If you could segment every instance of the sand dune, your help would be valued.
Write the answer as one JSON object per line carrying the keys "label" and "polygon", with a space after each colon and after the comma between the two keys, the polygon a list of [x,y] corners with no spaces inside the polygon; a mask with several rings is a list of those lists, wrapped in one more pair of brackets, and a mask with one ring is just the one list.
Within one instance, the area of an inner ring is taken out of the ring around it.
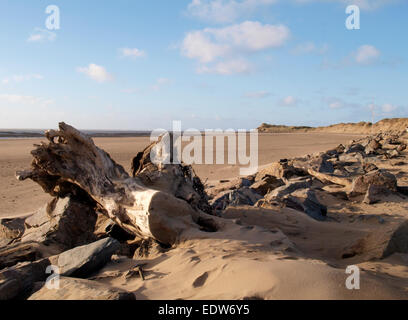
{"label": "sand dune", "polygon": [[289,133],[298,132],[307,132],[309,133],[314,132],[337,133],[360,134],[373,134],[383,132],[400,132],[406,130],[408,127],[408,118],[396,118],[392,119],[384,119],[377,122],[373,124],[369,122],[349,123],[341,123],[328,126],[317,127],[297,126],[272,125],[265,123],[258,128],[260,132],[268,132],[272,133],[285,132]]}

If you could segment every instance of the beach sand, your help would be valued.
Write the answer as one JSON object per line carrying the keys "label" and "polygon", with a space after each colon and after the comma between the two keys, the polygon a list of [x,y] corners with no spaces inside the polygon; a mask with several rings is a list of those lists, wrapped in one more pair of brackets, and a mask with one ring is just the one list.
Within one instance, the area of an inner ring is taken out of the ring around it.
{"label": "beach sand", "polygon": [[[320,202],[329,208],[329,219],[323,222],[315,220],[301,212],[288,208],[257,208],[249,206],[230,207],[222,213],[223,228],[215,233],[204,232],[194,229],[185,233],[178,244],[165,252],[152,251],[148,257],[129,258],[124,256],[116,256],[102,269],[90,278],[97,282],[133,292],[138,300],[153,299],[360,299],[408,299],[408,254],[395,253],[384,259],[375,259],[377,240],[384,236],[397,225],[408,219],[408,208],[404,199],[398,195],[390,195],[386,200],[374,205],[353,201],[342,201],[326,193],[317,191]],[[23,215],[34,211],[45,204],[49,198],[37,185],[30,181],[18,182],[14,176],[15,171],[28,168],[31,160],[30,151],[34,143],[40,143],[39,139],[0,140],[1,203],[0,208],[0,217]],[[361,136],[341,134],[262,134],[259,138],[259,167],[283,158],[289,158],[327,150]],[[132,157],[149,143],[149,138],[95,138],[95,142],[129,171]],[[194,165],[195,171],[204,181],[213,182],[238,176],[238,167],[226,165]],[[397,176],[399,185],[408,186],[408,164],[394,166],[392,161],[385,161],[381,166]],[[361,286],[358,290],[350,290],[345,286],[349,274],[345,272],[349,265],[358,266]],[[350,246],[360,243],[367,235],[375,235],[373,245],[367,241],[363,253],[344,257],[350,250]],[[144,264],[144,280],[137,276],[127,277],[128,271],[137,264]]]}
{"label": "beach sand", "polygon": [[[26,215],[34,212],[46,203],[50,198],[37,184],[29,180],[22,182],[16,180],[15,171],[29,169],[32,158],[30,151],[34,149],[33,144],[38,144],[45,139],[0,139],[0,217],[14,217]],[[292,134],[260,134],[259,139],[259,166],[261,167],[282,158],[288,158],[327,150],[341,143],[346,143],[352,139],[361,137],[361,135],[340,134],[302,133],[294,133]],[[107,151],[116,162],[120,164],[129,172],[132,158],[149,144],[149,137],[121,138],[94,138],[96,145]],[[225,164],[223,165],[193,165],[198,176],[204,181],[213,181],[235,177],[239,175],[239,166]]]}

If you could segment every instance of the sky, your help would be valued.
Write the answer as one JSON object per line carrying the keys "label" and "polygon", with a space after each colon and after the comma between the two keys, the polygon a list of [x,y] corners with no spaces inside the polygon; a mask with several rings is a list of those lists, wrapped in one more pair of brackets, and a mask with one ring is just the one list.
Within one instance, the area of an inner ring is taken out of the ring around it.
{"label": "sky", "polygon": [[[408,27],[408,1],[402,0],[136,0],[96,1],[62,0],[44,1],[0,0],[0,39],[3,44],[0,51],[0,128],[55,128],[60,120],[82,129],[144,130],[172,127],[173,121],[181,121],[183,129],[252,129],[264,122],[276,124],[317,126],[343,122],[377,121],[383,118],[408,117],[408,42],[405,37]],[[347,5],[357,5],[360,10],[360,30],[346,29]],[[45,12],[49,5],[57,6],[59,14],[59,26],[54,18],[57,11]]]}

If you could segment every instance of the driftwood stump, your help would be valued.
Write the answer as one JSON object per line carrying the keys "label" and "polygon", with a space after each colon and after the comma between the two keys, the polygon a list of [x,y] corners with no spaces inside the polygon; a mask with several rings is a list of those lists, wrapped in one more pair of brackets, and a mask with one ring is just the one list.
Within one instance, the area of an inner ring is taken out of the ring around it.
{"label": "driftwood stump", "polygon": [[33,159],[31,169],[16,173],[18,180],[30,179],[36,182],[48,193],[55,197],[64,197],[68,195],[74,195],[95,202],[99,210],[131,234],[145,239],[152,238],[164,244],[172,244],[177,242],[181,233],[190,228],[203,228],[212,229],[217,228],[210,216],[204,212],[210,212],[208,203],[200,181],[189,166],[168,164],[156,165],[150,161],[149,153],[153,145],[145,149],[143,153],[138,155],[138,166],[133,178],[103,150],[97,147],[91,138],[65,123],[60,123],[58,131],[50,130],[45,133],[48,142],[36,145],[36,149],[31,152]]}

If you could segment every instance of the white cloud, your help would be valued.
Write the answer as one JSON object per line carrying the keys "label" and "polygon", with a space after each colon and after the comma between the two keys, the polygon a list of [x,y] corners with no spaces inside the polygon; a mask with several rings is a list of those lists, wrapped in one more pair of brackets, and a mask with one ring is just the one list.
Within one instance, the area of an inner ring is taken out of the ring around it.
{"label": "white cloud", "polygon": [[342,2],[348,5],[356,5],[360,7],[360,9],[367,10],[374,10],[390,4],[396,3],[398,1],[394,0],[339,0]]}
{"label": "white cloud", "polygon": [[356,103],[347,102],[340,98],[334,97],[325,97],[327,98],[323,98],[323,103],[329,107],[329,108],[334,110],[334,109],[353,108],[358,108],[362,106]]}
{"label": "white cloud", "polygon": [[55,40],[57,36],[55,32],[52,32],[48,30],[39,28],[36,28],[32,34],[31,34],[27,40],[29,42],[41,42],[50,41],[50,42]]}
{"label": "white cloud", "polygon": [[[375,64],[379,62],[381,56],[381,52],[377,48],[372,45],[362,45],[348,55],[340,60],[336,61],[330,61],[324,56],[321,66],[322,68],[327,69],[333,68],[334,69],[342,69],[348,67],[353,67],[357,65],[366,66]],[[385,64],[384,61],[381,61],[382,64]]]}
{"label": "white cloud", "polygon": [[[261,24],[260,22],[246,21],[245,22],[221,28],[207,28],[202,30],[188,32],[184,39],[181,48],[181,53],[188,58],[197,60],[201,65],[197,70],[202,73],[209,73],[207,72],[222,74],[241,73],[250,71],[250,64],[241,56],[252,52],[256,52],[271,48],[282,47],[290,36],[290,29],[283,25],[275,25]],[[223,59],[214,66],[204,65],[215,61]]]}
{"label": "white cloud", "polygon": [[330,104],[329,102],[329,107],[332,109],[338,109],[343,107],[344,105],[344,103],[342,101],[338,100],[334,101],[333,100]]}
{"label": "white cloud", "polygon": [[252,51],[257,51],[269,48],[280,47],[286,42],[290,35],[289,29],[283,25],[267,25],[269,24],[262,25],[260,22],[246,21],[242,23],[219,29],[207,29],[207,32],[212,33],[217,41],[225,43],[229,43],[231,47]]}
{"label": "white cloud", "polygon": [[372,103],[367,106],[367,107],[371,112],[375,112],[376,108],[377,110],[377,105]]}
{"label": "white cloud", "polygon": [[292,51],[292,53],[297,55],[306,54],[317,54],[321,55],[325,54],[328,50],[328,48],[329,48],[327,44],[324,44],[320,46],[318,46],[312,42],[306,42],[300,44],[295,48]]}
{"label": "white cloud", "polygon": [[279,47],[283,46],[290,35],[290,29],[283,25],[262,25],[260,22],[246,21],[242,23],[221,28],[207,28],[201,31],[195,31],[187,33],[182,45],[182,53],[189,58],[197,59],[201,62],[211,62],[218,58],[237,51],[250,51],[254,52],[270,48]]}
{"label": "white cloud", "polygon": [[[192,0],[187,7],[187,13],[191,16],[208,22],[221,23],[231,23],[242,17],[247,16],[266,6],[285,2],[282,0]],[[358,5],[363,10],[373,10],[381,8],[381,7],[399,2],[401,0],[289,0],[294,3],[304,4],[320,2],[323,3],[338,3],[346,5]]]}
{"label": "white cloud", "polygon": [[167,78],[159,78],[155,81],[157,82],[152,86],[152,89],[155,91],[159,91],[162,87],[170,84],[171,82],[171,80]]}
{"label": "white cloud", "polygon": [[91,63],[88,67],[78,67],[77,70],[78,72],[86,74],[88,77],[100,83],[112,80],[113,78],[106,70],[104,67]]}
{"label": "white cloud", "polygon": [[244,95],[244,97],[254,99],[259,99],[269,97],[271,93],[267,91],[258,91],[256,92],[249,92]]}
{"label": "white cloud", "polygon": [[24,75],[14,75],[10,77],[7,77],[1,80],[3,84],[8,84],[12,82],[16,82],[17,83],[25,81],[34,80],[41,80],[45,78],[41,75],[37,74],[28,74]]}
{"label": "white cloud", "polygon": [[0,94],[0,103],[14,104],[23,105],[38,105],[45,106],[54,103],[54,101],[50,99],[46,99],[38,97],[12,94]]}
{"label": "white cloud", "polygon": [[234,21],[240,17],[254,11],[256,8],[277,2],[277,0],[193,0],[188,6],[187,10],[189,15],[207,21],[219,23],[229,23]]}
{"label": "white cloud", "polygon": [[251,64],[246,61],[242,59],[234,59],[232,60],[224,61],[214,64],[216,65],[210,66],[204,65],[200,66],[197,70],[198,73],[209,73],[213,74],[224,75],[243,74],[252,72],[253,68]]}
{"label": "white cloud", "polygon": [[129,57],[136,58],[143,57],[147,54],[144,51],[136,48],[123,48],[119,49],[122,56],[123,57]]}
{"label": "white cloud", "polygon": [[278,103],[282,106],[288,107],[292,107],[297,106],[299,100],[292,96],[287,96]]}
{"label": "white cloud", "polygon": [[407,117],[407,112],[408,108],[406,106],[398,105],[390,103],[385,103],[381,105],[377,104],[371,104],[366,107],[374,114],[372,115],[383,117]]}
{"label": "white cloud", "polygon": [[354,56],[355,60],[358,64],[366,65],[371,64],[377,61],[381,54],[379,50],[373,46],[371,45],[361,45],[357,50]]}
{"label": "white cloud", "polygon": [[319,2],[324,3],[332,2],[333,3],[335,2],[340,3],[346,5],[355,5],[359,6],[360,9],[365,10],[375,10],[387,5],[390,5],[399,2],[399,0],[292,0],[293,2],[303,4]]}
{"label": "white cloud", "polygon": [[230,50],[229,46],[225,44],[219,44],[215,43],[206,35],[205,31],[194,31],[188,33],[184,39],[182,46],[182,53],[187,57],[191,59],[196,59],[203,63],[214,61],[217,57],[223,56]]}
{"label": "white cloud", "polygon": [[387,103],[382,106],[382,111],[385,113],[391,113],[395,111],[396,109],[397,111],[397,107],[391,104]]}

